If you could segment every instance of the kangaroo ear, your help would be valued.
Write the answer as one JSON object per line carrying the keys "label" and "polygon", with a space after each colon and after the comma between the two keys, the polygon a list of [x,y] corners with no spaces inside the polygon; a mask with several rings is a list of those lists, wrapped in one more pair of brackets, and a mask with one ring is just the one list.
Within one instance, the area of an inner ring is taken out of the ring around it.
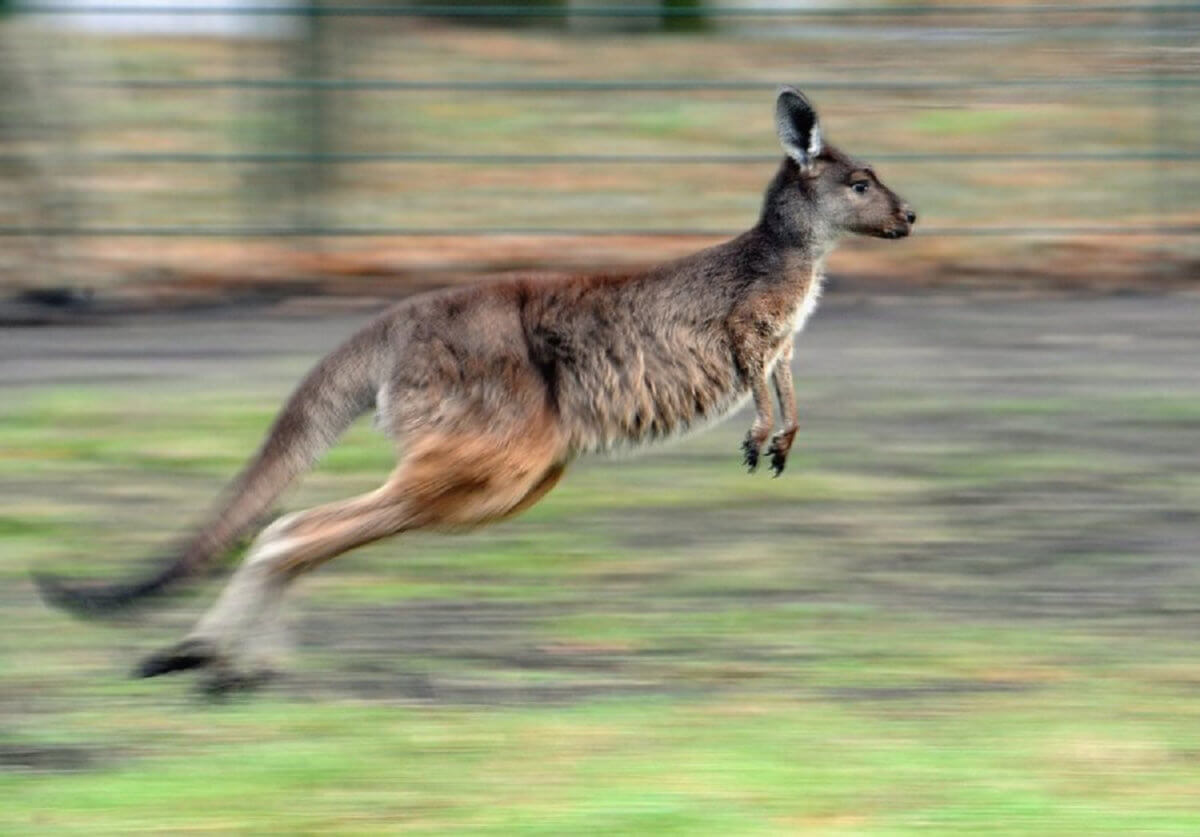
{"label": "kangaroo ear", "polygon": [[785,86],[780,88],[776,104],[776,126],[780,142],[786,154],[798,164],[802,172],[809,172],[822,148],[821,133],[817,115],[810,102],[796,89]]}

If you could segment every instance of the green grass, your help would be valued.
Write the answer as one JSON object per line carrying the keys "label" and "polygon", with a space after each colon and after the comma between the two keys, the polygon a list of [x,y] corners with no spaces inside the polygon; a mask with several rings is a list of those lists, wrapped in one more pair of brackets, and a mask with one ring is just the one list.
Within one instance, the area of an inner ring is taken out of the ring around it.
{"label": "green grass", "polygon": [[[932,829],[944,832],[1025,833],[1190,831],[1200,826],[1194,806],[1196,746],[1200,745],[1200,721],[1195,710],[1133,709],[1144,696],[1115,692],[1108,681],[1074,675],[1027,693],[916,697],[885,706],[808,696],[758,695],[751,685],[738,694],[697,701],[598,701],[568,709],[466,709],[261,701],[217,708],[173,705],[163,713],[147,688],[103,715],[62,718],[54,737],[98,738],[93,725],[100,720],[111,730],[95,744],[119,748],[111,764],[74,775],[2,777],[0,791],[9,796],[0,819],[6,833],[127,833],[137,830],[183,830],[368,833],[380,830],[498,834],[620,833],[793,833],[798,831],[890,833]],[[134,712],[134,701],[155,723],[114,723],[114,711]]]}

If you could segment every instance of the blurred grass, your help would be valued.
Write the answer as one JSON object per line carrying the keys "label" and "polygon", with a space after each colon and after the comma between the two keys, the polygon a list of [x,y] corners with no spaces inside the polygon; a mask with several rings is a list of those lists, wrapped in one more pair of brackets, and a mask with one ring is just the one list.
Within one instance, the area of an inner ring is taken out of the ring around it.
{"label": "blurred grass", "polygon": [[[201,317],[115,329],[8,331],[4,350],[37,360],[45,383],[8,383],[0,403],[0,614],[0,831],[7,834],[173,832],[573,834],[577,833],[1194,833],[1200,826],[1200,665],[1195,654],[1200,568],[1194,563],[1200,478],[1191,460],[1200,419],[1200,394],[1191,364],[1197,301],[1188,297],[949,305],[933,300],[854,305],[834,297],[799,342],[797,373],[804,428],[786,475],[741,474],[736,451],[746,417],[642,457],[578,463],[558,490],[519,520],[460,537],[417,533],[348,554],[301,584],[296,596],[299,650],[288,678],[262,695],[217,706],[186,695],[186,681],[127,681],[124,673],[139,655],[180,635],[214,590],[115,626],[76,622],[41,607],[24,575],[30,564],[97,576],[124,573],[195,519],[248,453],[296,376],[351,325],[344,317],[285,322]],[[291,509],[373,488],[390,467],[389,444],[363,423],[285,503]]]}

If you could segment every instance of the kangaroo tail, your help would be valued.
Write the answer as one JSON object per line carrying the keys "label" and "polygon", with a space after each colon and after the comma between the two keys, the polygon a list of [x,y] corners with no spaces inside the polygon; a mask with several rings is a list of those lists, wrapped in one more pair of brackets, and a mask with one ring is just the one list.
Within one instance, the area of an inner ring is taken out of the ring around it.
{"label": "kangaroo tail", "polygon": [[45,601],[79,615],[97,615],[117,610],[167,590],[177,582],[195,575],[226,552],[258,521],[290,483],[313,464],[359,416],[372,406],[378,386],[383,323],[376,321],[326,357],[303,380],[278,414],[259,450],[221,496],[208,520],[148,576],[127,582],[100,585],[68,581],[52,575],[34,573],[34,579]]}

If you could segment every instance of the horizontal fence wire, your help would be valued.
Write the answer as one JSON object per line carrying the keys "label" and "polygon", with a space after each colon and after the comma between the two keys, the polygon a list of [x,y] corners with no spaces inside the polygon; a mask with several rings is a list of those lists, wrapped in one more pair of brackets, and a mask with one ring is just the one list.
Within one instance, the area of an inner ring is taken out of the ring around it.
{"label": "horizontal fence wire", "polygon": [[[299,78],[228,78],[164,79],[144,78],[124,80],[96,80],[77,82],[74,87],[109,89],[215,89],[348,90],[414,92],[707,92],[762,92],[776,90],[779,82],[744,80],[632,80],[610,79],[414,80],[336,78],[307,79]],[[1043,89],[1047,90],[1181,88],[1200,87],[1200,75],[1156,78],[1103,77],[1051,79],[908,80],[804,81],[805,90],[842,92],[865,91],[949,91],[1002,89]]]}
{"label": "horizontal fence wire", "polygon": [[[743,228],[611,228],[515,227],[435,227],[431,228],[358,226],[268,227],[182,225],[178,226],[140,226],[36,227],[0,226],[0,237],[33,236],[224,238],[361,237],[675,237],[725,238],[745,232]],[[919,228],[915,235],[939,237],[1006,237],[1051,238],[1067,236],[1188,236],[1200,234],[1200,225],[1033,225],[1027,226],[943,227]]]}
{"label": "horizontal fence wire", "polygon": [[[731,165],[775,163],[783,158],[780,154],[645,154],[631,153],[609,154],[463,154],[428,152],[350,152],[344,153],[278,152],[136,152],[113,151],[63,155],[76,162],[99,164],[286,164],[309,163],[345,164],[364,163],[469,165],[499,166],[664,164],[669,165]],[[1200,160],[1200,151],[1151,149],[1107,152],[996,152],[862,153],[862,157],[876,161],[902,163],[931,163],[959,165],[980,163],[1017,164],[1052,162],[1071,163],[1120,162],[1187,162]],[[18,163],[23,157],[0,154],[0,165]]]}
{"label": "horizontal fence wire", "polygon": [[[21,14],[47,16],[120,15],[225,16],[322,19],[327,18],[435,18],[484,21],[550,21],[579,19],[706,20],[781,20],[846,22],[850,24],[871,19],[921,19],[938,16],[938,29],[946,29],[945,20],[963,19],[957,29],[969,24],[977,31],[1038,38],[1112,37],[1150,39],[1156,42],[1194,38],[1197,28],[1180,24],[1182,17],[1200,12],[1200,3],[1077,6],[1064,4],[1007,5],[888,5],[832,7],[616,5],[526,4],[500,5],[328,5],[318,2],[272,5],[198,5],[183,3],[152,6],[95,3],[75,5],[49,2],[45,3],[16,3],[13,8]],[[1047,26],[1042,20],[1021,24],[1020,19],[1037,18],[1053,19],[1056,15],[1074,18],[1072,26]],[[1119,18],[1116,24],[1104,18]]]}
{"label": "horizontal fence wire", "polygon": [[144,14],[285,16],[294,15],[334,16],[470,17],[680,17],[855,18],[994,17],[1065,15],[1075,17],[1125,15],[1161,15],[1200,12],[1200,3],[1179,3],[1132,5],[1018,4],[941,5],[886,5],[837,7],[596,5],[553,5],[531,4],[492,5],[381,4],[377,5],[272,4],[258,5],[247,4],[209,5],[163,3],[158,5],[19,3],[13,5],[17,12],[31,14]]}

